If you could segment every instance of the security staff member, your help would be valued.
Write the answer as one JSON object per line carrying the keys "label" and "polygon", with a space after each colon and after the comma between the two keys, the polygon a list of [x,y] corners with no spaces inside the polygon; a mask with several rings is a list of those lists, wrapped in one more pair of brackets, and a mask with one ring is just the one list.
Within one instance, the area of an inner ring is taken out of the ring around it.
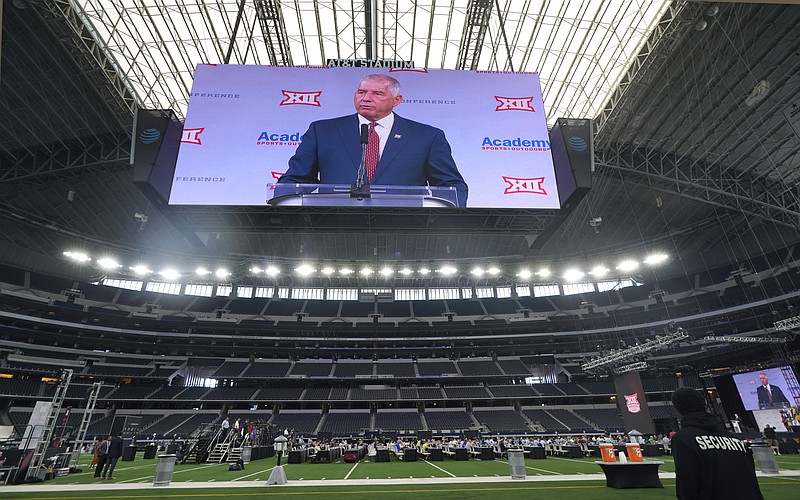
{"label": "security staff member", "polygon": [[681,430],[674,435],[671,444],[676,474],[676,493],[678,499],[720,499],[763,500],[756,477],[752,453],[745,443],[725,430],[719,417],[706,412],[704,395],[692,388],[679,388],[672,394],[672,404],[681,415]]}

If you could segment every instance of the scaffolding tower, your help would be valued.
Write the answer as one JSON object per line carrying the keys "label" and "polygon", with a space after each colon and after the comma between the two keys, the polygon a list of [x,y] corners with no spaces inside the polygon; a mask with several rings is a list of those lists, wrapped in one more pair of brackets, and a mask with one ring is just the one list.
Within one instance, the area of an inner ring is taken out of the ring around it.
{"label": "scaffolding tower", "polygon": [[66,398],[66,394],[74,372],[72,369],[62,369],[58,384],[54,393],[41,435],[35,447],[26,476],[26,480],[33,478],[44,480],[46,473],[46,469],[44,465],[45,454],[51,442],[57,424],[57,420],[64,401]]}
{"label": "scaffolding tower", "polygon": [[95,382],[90,389],[86,406],[80,426],[74,442],[74,451],[71,462],[70,469],[71,471],[78,468],[82,448],[86,442],[86,436],[100,392],[103,386],[103,382]]}

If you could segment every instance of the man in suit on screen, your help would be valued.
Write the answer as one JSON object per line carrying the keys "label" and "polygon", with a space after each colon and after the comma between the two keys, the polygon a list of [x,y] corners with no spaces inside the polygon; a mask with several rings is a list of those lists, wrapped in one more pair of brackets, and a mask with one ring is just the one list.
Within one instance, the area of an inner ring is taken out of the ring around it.
{"label": "man in suit on screen", "polygon": [[403,118],[392,111],[402,100],[399,81],[387,75],[373,74],[365,77],[360,81],[354,95],[356,114],[312,122],[294,155],[289,161],[289,168],[277,182],[337,184],[351,184],[356,181],[362,156],[360,125],[369,126],[369,138],[366,148],[366,181],[372,185],[433,186],[452,186],[457,189],[458,207],[466,207],[468,188],[457,168],[448,142],[442,130],[431,126]]}
{"label": "man in suit on screen", "polygon": [[762,372],[759,377],[761,384],[757,389],[757,394],[759,406],[760,409],[785,408],[789,406],[789,402],[780,387],[769,383],[769,380],[766,374]]}

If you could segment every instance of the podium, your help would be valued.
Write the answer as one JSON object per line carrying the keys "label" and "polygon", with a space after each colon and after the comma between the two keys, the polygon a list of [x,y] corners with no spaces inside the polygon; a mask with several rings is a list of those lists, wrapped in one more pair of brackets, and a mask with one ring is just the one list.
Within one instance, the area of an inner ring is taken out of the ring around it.
{"label": "podium", "polygon": [[267,187],[267,203],[272,206],[315,207],[390,207],[451,208],[458,207],[456,188],[451,186],[389,186],[373,185],[369,186],[369,197],[351,196],[352,186],[335,184],[319,184],[269,183]]}

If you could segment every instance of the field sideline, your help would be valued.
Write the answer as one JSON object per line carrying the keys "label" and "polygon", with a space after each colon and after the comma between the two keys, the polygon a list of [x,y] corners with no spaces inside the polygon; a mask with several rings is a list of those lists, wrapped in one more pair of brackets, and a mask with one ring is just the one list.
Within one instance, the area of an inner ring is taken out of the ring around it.
{"label": "field sideline", "polygon": [[[545,460],[526,459],[527,480],[510,480],[508,463],[503,460],[485,461],[401,462],[377,463],[365,460],[354,464],[338,461],[328,464],[283,464],[289,485],[266,487],[266,481],[277,462],[275,458],[251,462],[243,471],[229,471],[227,464],[189,464],[176,466],[172,484],[167,487],[152,487],[155,460],[138,459],[132,462],[120,462],[115,472],[115,480],[94,479],[88,464],[82,464],[83,472],[37,484],[0,487],[3,499],[52,500],[74,498],[113,499],[201,499],[310,496],[315,495],[380,495],[381,499],[408,498],[411,494],[421,498],[485,498],[490,495],[493,500],[517,498],[521,495],[542,494],[558,495],[559,500],[583,500],[590,494],[593,500],[629,498],[648,499],[675,498],[673,462],[669,456],[651,458],[664,462],[659,471],[664,489],[638,489],[618,490],[605,487],[604,477],[592,458],[576,459],[549,457]],[[766,498],[800,498],[800,455],[784,455],[777,458],[782,474],[778,476],[760,476],[759,481]]]}

